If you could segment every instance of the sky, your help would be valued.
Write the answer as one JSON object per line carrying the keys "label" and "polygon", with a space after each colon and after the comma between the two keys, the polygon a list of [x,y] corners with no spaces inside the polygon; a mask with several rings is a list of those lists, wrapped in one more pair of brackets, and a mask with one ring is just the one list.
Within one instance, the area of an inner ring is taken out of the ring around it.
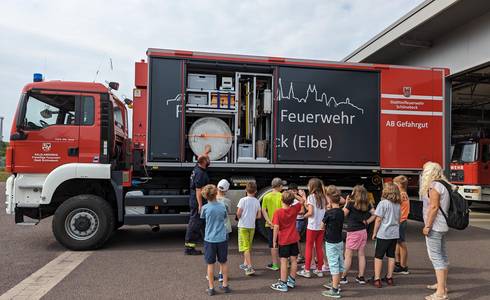
{"label": "sky", "polygon": [[0,116],[5,117],[3,134],[4,140],[8,140],[12,121],[23,85],[32,81],[32,73],[41,72],[47,80],[94,81],[100,82],[115,81],[120,82],[119,96],[131,97],[134,83],[134,62],[144,59],[147,48],[159,48],[255,55],[332,60],[340,60],[422,2],[422,0],[269,0],[165,0],[141,1],[131,0],[78,1],[70,0],[58,1],[0,0]]}

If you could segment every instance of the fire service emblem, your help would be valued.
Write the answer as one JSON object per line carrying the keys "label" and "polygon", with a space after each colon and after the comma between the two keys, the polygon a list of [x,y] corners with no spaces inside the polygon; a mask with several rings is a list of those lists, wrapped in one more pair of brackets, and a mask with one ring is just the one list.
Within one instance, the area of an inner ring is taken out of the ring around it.
{"label": "fire service emblem", "polygon": [[51,143],[43,143],[42,146],[42,150],[45,152],[49,152],[51,149]]}
{"label": "fire service emblem", "polygon": [[404,97],[409,98],[411,95],[411,87],[403,87],[403,93]]}

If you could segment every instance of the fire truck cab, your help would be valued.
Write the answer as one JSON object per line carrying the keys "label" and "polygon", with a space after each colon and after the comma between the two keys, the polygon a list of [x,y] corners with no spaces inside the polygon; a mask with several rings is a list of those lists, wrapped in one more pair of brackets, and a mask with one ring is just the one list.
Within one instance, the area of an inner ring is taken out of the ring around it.
{"label": "fire truck cab", "polygon": [[485,202],[490,203],[490,138],[473,138],[455,143],[452,147],[452,157],[450,167],[450,178],[451,182],[459,186],[459,193],[470,202]]}
{"label": "fire truck cab", "polygon": [[[44,82],[38,81],[26,85],[23,89],[12,128],[10,138],[11,142],[6,154],[6,169],[13,174],[6,181],[7,213],[14,214],[16,223],[27,224],[35,224],[44,218],[54,214],[53,229],[56,238],[63,244],[69,240],[76,240],[80,249],[84,247],[84,241],[103,243],[118,223],[115,203],[122,200],[122,192],[117,189],[124,176],[129,182],[129,161],[128,152],[129,147],[127,114],[125,106],[110,90],[118,88],[118,83],[110,83],[109,88],[99,83],[55,81]],[[31,221],[23,220],[26,215]],[[97,213],[100,209],[105,213]]]}

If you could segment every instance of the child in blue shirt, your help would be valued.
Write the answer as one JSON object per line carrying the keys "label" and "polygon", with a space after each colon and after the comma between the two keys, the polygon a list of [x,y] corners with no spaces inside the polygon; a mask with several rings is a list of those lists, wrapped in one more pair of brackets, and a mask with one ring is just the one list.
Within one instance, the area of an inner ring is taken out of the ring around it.
{"label": "child in blue shirt", "polygon": [[204,253],[204,258],[207,265],[207,274],[209,286],[207,293],[211,296],[215,294],[214,283],[214,265],[217,259],[223,274],[223,282],[221,288],[225,293],[229,293],[230,289],[228,285],[228,272],[227,259],[228,249],[227,232],[224,221],[228,217],[225,205],[216,200],[217,192],[216,186],[209,184],[202,189],[202,196],[209,202],[201,208],[201,219],[205,219]]}

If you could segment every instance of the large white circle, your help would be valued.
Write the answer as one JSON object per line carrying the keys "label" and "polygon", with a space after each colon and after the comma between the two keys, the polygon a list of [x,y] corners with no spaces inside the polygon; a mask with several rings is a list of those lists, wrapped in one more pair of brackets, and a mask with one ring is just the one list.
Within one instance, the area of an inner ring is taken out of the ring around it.
{"label": "large white circle", "polygon": [[194,154],[198,156],[203,153],[206,145],[211,145],[211,152],[209,155],[210,161],[218,160],[224,157],[230,150],[233,138],[231,130],[223,120],[213,117],[203,117],[194,122],[189,130],[188,137],[189,144]]}

